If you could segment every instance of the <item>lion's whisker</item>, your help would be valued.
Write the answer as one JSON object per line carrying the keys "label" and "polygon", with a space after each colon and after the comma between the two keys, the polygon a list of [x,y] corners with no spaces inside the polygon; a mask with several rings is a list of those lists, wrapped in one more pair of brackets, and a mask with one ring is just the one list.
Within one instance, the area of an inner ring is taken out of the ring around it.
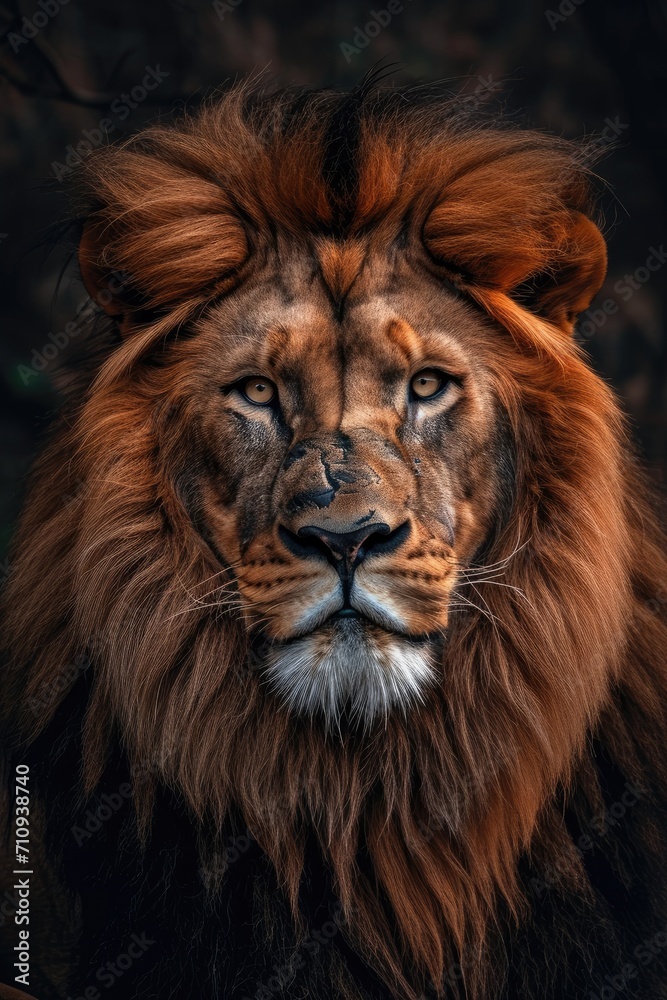
{"label": "lion's whisker", "polygon": [[517,545],[512,552],[502,559],[492,563],[469,567],[465,564],[456,562],[456,565],[464,572],[469,575],[477,574],[481,574],[490,570],[494,570],[500,568],[505,568],[512,559],[531,542],[532,536],[522,543]]}
{"label": "lion's whisker", "polygon": [[493,579],[483,579],[475,581],[478,586],[487,583],[492,585],[502,587],[514,591],[535,611],[534,607],[522,589],[514,585],[506,583]]}

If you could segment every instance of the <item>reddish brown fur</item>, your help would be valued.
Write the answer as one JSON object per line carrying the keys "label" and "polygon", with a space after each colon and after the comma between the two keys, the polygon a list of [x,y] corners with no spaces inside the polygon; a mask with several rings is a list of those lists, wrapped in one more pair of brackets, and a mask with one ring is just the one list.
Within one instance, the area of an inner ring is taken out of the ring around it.
{"label": "reddish brown fur", "polygon": [[[222,822],[232,802],[240,807],[296,906],[306,826],[314,828],[350,923],[354,943],[401,995],[412,996],[460,955],[470,996],[486,996],[494,975],[484,950],[500,898],[521,921],[526,907],[515,878],[517,856],[527,848],[552,856],[564,880],[585,894],[587,881],[552,798],[586,765],[587,735],[602,728],[628,773],[639,774],[637,742],[658,768],[650,733],[636,732],[619,709],[618,690],[627,692],[659,728],[667,630],[649,603],[666,583],[659,536],[626,447],[624,424],[609,389],[588,368],[570,337],[573,319],[598,289],[605,271],[603,242],[591,221],[587,179],[576,150],[539,134],[472,127],[452,114],[431,116],[425,107],[361,116],[356,203],[332,203],[322,178],[325,122],[335,99],[326,93],[282,135],[280,100],[247,110],[242,88],[176,129],[159,127],[89,160],[90,219],[82,245],[82,269],[90,288],[100,288],[111,271],[128,273],[130,293],[120,306],[123,342],[105,361],[72,418],[40,463],[20,532],[6,601],[5,630],[15,655],[16,691],[24,684],[22,664],[32,663],[23,695],[39,694],[55,663],[68,663],[91,636],[100,640],[99,663],[87,713],[84,762],[87,788],[95,787],[115,719],[134,763],[157,760],[163,779],[180,787],[195,818]],[[516,444],[515,506],[485,560],[507,560],[519,540],[527,544],[509,560],[504,581],[522,591],[491,587],[483,595],[492,618],[473,612],[452,629],[441,684],[408,720],[391,716],[384,731],[336,739],[312,725],[295,725],[288,711],[267,698],[256,676],[234,669],[247,658],[248,635],[240,617],[210,609],[210,578],[221,568],[190,524],[173,483],[189,418],[183,386],[140,364],[168,332],[199,317],[203,308],[244,283],[263,254],[271,253],[270,230],[287,256],[316,237],[321,271],[334,299],[345,299],[366,260],[392,252],[400,231],[407,230],[407,255],[421,255],[430,271],[451,281],[491,316],[485,360]],[[89,485],[67,510],[58,501],[68,480]],[[143,785],[136,794],[144,824],[149,823],[151,797]],[[374,877],[359,868],[358,848],[367,843]],[[536,288],[532,311],[519,304],[522,287]],[[25,710],[17,728],[32,739],[34,723]],[[168,416],[173,399],[179,400],[178,420]]]}

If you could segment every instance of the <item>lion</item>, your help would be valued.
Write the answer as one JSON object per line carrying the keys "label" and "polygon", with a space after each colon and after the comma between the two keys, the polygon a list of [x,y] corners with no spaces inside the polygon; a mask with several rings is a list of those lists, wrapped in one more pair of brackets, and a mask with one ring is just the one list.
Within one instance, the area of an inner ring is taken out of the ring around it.
{"label": "lion", "polygon": [[64,973],[55,974],[32,942],[39,997],[315,998],[448,997],[489,1000],[666,996],[665,790],[666,563],[657,514],[613,392],[590,367],[574,336],[575,322],[602,284],[607,264],[586,146],[485,119],[430,90],[363,86],[349,91],[296,89],[267,93],[239,84],[173,124],[157,124],[116,146],[92,152],[81,167],[76,205],[81,278],[99,313],[89,333],[88,354],[36,469],[15,543],[3,609],[5,771],[29,766],[33,807],[73,944]]}

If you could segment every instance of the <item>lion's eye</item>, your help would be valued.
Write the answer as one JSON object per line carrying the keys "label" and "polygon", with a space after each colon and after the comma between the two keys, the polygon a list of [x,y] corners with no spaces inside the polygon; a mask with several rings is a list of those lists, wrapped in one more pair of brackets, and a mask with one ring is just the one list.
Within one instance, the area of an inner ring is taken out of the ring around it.
{"label": "lion's eye", "polygon": [[240,388],[247,400],[256,405],[265,405],[273,401],[276,395],[276,388],[274,384],[268,380],[258,376],[254,376],[241,383]]}
{"label": "lion's eye", "polygon": [[411,389],[415,396],[421,399],[427,399],[436,396],[446,384],[448,381],[447,377],[441,372],[431,369],[426,369],[417,373],[411,380]]}

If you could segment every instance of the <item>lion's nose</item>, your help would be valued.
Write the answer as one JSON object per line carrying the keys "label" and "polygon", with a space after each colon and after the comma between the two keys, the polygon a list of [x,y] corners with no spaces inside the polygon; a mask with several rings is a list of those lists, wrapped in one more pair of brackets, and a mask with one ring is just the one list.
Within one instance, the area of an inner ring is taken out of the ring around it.
{"label": "lion's nose", "polygon": [[352,531],[330,531],[316,525],[307,525],[299,529],[298,534],[299,539],[307,540],[306,545],[312,544],[313,538],[317,547],[324,551],[330,561],[336,563],[343,559],[352,564],[359,562],[374,545],[381,545],[391,533],[390,526],[383,522],[377,522]]}
{"label": "lion's nose", "polygon": [[320,525],[303,525],[296,534],[281,525],[279,531],[282,541],[294,554],[304,558],[323,555],[340,571],[348,571],[358,564],[368,555],[390,552],[403,543],[411,530],[407,521],[393,530],[384,522],[370,523],[354,530],[331,530]]}

